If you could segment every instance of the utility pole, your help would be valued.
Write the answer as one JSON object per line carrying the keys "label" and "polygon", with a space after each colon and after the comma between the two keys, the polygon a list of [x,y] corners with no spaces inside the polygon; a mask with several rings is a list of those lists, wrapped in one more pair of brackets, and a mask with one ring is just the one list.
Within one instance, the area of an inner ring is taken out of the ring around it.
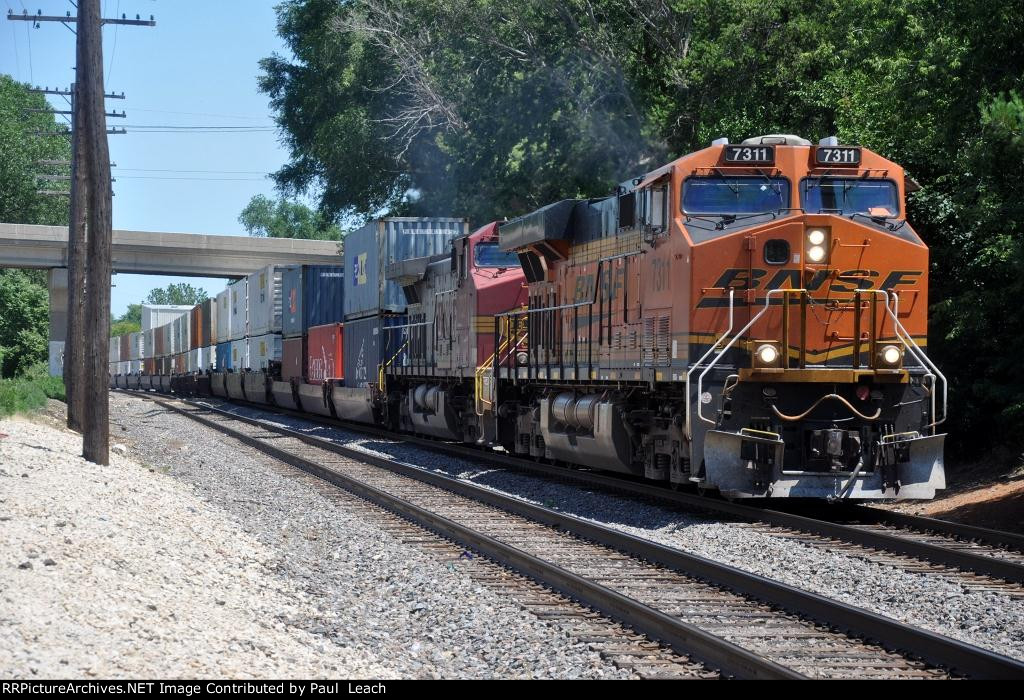
{"label": "utility pole", "polygon": [[59,22],[76,34],[77,83],[66,91],[48,88],[36,92],[63,96],[70,101],[73,145],[68,238],[68,322],[64,370],[68,427],[83,433],[83,457],[98,464],[109,464],[108,348],[109,344],[112,216],[109,147],[106,134],[125,133],[123,129],[107,129],[104,98],[124,99],[124,94],[104,94],[101,26],[108,24],[143,26],[156,26],[153,18],[101,18],[98,0],[80,0],[75,18],[68,12],[64,17],[44,15],[39,11],[36,15],[7,13],[7,20],[32,22],[37,28],[43,22]]}
{"label": "utility pole", "polygon": [[110,326],[112,201],[103,82],[103,62],[100,0],[79,0],[78,9],[77,36],[79,51],[76,116],[81,118],[85,129],[76,129],[78,141],[83,143],[84,168],[76,162],[77,170],[87,173],[87,244],[88,266],[86,278],[86,348],[83,407],[83,458],[103,466],[109,463],[109,416],[108,355]]}

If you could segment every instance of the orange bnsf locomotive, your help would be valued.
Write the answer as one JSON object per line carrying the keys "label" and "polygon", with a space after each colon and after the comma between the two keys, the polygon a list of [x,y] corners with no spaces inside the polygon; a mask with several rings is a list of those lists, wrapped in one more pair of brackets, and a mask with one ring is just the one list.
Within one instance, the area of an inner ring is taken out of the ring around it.
{"label": "orange bnsf locomotive", "polygon": [[[607,198],[560,201],[509,222],[492,223],[468,234],[463,219],[396,219],[373,223],[345,243],[347,282],[303,302],[327,313],[289,342],[309,356],[308,368],[286,352],[275,362],[263,348],[269,336],[217,344],[216,369],[183,374],[167,366],[113,379],[116,385],[238,398],[504,450],[514,454],[718,492],[730,498],[796,497],[821,499],[930,498],[944,483],[942,423],[946,416],[946,380],[926,355],[928,250],[906,220],[907,179],[901,167],[866,149],[778,134],[731,144],[723,140],[623,184]],[[240,329],[251,328],[277,294],[267,292],[236,313]],[[262,349],[240,366],[229,362],[238,342]]]}
{"label": "orange bnsf locomotive", "polygon": [[[403,426],[417,432],[502,445],[509,452],[722,492],[726,497],[929,498],[944,485],[943,436],[936,430],[945,418],[946,388],[943,376],[926,355],[928,250],[905,218],[908,181],[901,167],[866,149],[784,135],[759,137],[733,145],[722,140],[623,185],[608,199],[561,201],[499,226],[499,250],[517,253],[529,294],[525,308],[510,308],[485,324],[475,310],[476,333],[493,326],[493,340],[468,363],[475,375],[446,391],[443,381],[429,386],[416,382],[416,361],[386,370],[402,378]],[[433,307],[425,323],[437,353],[463,331],[445,320],[445,296],[455,287],[442,285],[419,303]],[[455,261],[444,272],[454,282],[463,263]]]}

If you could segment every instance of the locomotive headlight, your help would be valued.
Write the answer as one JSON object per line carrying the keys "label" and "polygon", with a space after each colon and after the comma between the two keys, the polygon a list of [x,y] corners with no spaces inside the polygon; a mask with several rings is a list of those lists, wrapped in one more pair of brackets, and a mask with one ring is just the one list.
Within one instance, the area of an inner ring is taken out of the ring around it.
{"label": "locomotive headlight", "polygon": [[830,239],[830,229],[827,227],[813,227],[807,229],[805,233],[805,258],[808,263],[817,264],[827,264],[829,255]]}
{"label": "locomotive headlight", "polygon": [[899,367],[901,363],[903,355],[902,351],[898,346],[892,345],[886,345],[879,351],[878,356],[881,365],[891,368]]}
{"label": "locomotive headlight", "polygon": [[774,342],[762,342],[755,344],[755,348],[753,360],[755,368],[775,368],[780,366],[782,357],[780,346]]}

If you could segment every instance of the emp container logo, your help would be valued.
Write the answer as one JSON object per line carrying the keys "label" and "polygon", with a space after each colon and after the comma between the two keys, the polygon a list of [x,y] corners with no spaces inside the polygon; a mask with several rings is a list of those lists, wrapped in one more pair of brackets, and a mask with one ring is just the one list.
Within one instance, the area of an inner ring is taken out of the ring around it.
{"label": "emp container logo", "polygon": [[353,260],[353,276],[354,286],[362,285],[367,283],[366,267],[367,255],[366,253],[361,253]]}

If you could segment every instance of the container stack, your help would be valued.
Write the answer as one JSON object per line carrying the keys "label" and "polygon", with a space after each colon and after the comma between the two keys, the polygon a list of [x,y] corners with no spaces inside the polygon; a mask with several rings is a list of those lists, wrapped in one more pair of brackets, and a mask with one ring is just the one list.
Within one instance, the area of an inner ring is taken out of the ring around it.
{"label": "container stack", "polygon": [[376,383],[379,366],[386,364],[405,364],[405,359],[401,351],[406,333],[405,298],[400,285],[386,279],[384,272],[389,264],[415,258],[432,256],[449,252],[451,240],[468,233],[468,221],[458,218],[389,218],[371,222],[345,237],[346,285],[344,299],[344,366],[345,386],[353,388],[363,388]]}
{"label": "container stack", "polygon": [[282,355],[283,305],[283,276],[288,267],[280,266],[268,266],[249,275],[247,280],[248,310],[248,320],[246,338],[248,364],[245,366],[253,371],[269,371],[271,363],[281,363]]}
{"label": "container stack", "polygon": [[[343,378],[342,347],[342,322],[344,315],[343,301],[345,289],[344,266],[307,266],[289,268],[284,271],[282,288],[283,314],[282,328],[283,332],[281,379],[286,382],[293,380],[314,383]],[[320,348],[319,341],[325,332],[334,338],[326,348]],[[317,370],[315,381],[309,370],[311,356],[315,358]]]}

